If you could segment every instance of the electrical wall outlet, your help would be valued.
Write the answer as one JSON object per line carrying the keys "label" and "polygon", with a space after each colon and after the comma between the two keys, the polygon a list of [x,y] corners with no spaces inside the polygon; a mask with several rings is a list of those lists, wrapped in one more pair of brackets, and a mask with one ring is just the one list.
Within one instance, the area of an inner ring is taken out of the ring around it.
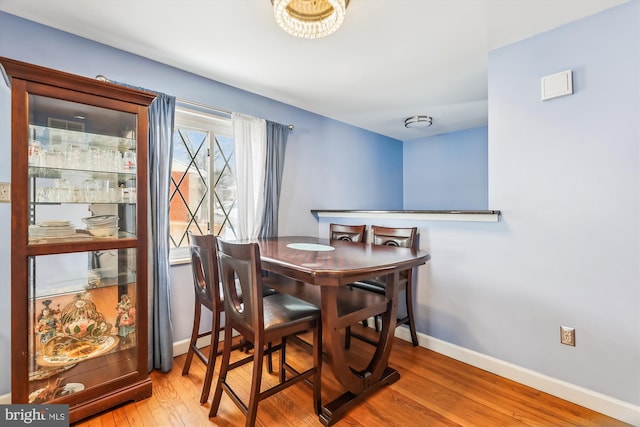
{"label": "electrical wall outlet", "polygon": [[10,193],[11,184],[6,182],[1,182],[0,185],[0,202],[10,202],[11,200]]}
{"label": "electrical wall outlet", "polygon": [[570,327],[565,326],[561,326],[560,328],[561,336],[561,343],[566,345],[575,346],[575,329]]}

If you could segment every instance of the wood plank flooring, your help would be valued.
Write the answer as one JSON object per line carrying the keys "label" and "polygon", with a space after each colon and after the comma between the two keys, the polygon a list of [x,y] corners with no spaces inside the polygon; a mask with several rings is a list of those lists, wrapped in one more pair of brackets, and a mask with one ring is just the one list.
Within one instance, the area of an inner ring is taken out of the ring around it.
{"label": "wood plank flooring", "polygon": [[[401,373],[400,381],[385,387],[351,410],[336,426],[483,426],[554,426],[615,427],[629,425],[612,418],[503,378],[423,348],[415,348],[409,343],[396,338],[389,364]],[[153,397],[142,401],[129,403],[77,423],[77,427],[94,427],[237,426],[244,425],[245,417],[227,396],[223,395],[218,415],[209,419],[210,402],[200,406],[199,400],[205,368],[195,356],[189,375],[181,376],[185,355],[175,357],[173,369],[165,374],[155,371],[151,374],[153,385]],[[256,425],[285,427],[322,426],[312,409],[312,391],[305,384],[297,384],[260,403]],[[326,363],[323,367],[323,401],[327,402],[343,392]],[[287,361],[302,368],[311,364],[310,355],[296,345],[289,345],[287,353]],[[372,347],[354,338],[349,354],[354,364],[363,364]],[[250,364],[228,378],[247,394],[251,374]],[[277,375],[265,373],[262,386],[276,383]],[[216,362],[214,389],[220,358]]]}

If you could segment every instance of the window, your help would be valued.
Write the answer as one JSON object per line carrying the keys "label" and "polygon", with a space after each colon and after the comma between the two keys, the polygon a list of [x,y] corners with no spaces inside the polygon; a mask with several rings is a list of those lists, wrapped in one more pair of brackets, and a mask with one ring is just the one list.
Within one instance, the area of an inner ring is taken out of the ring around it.
{"label": "window", "polygon": [[170,243],[171,261],[189,260],[187,231],[191,230],[195,234],[211,233],[227,239],[236,239],[237,213],[234,152],[231,119],[201,112],[178,107],[175,116],[175,127],[173,139],[173,157],[170,188]]}

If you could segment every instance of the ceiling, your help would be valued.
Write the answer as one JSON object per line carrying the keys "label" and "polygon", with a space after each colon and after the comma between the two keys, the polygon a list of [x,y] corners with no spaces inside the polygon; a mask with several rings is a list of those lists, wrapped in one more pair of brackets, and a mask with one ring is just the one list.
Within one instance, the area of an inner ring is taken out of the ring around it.
{"label": "ceiling", "polygon": [[[351,0],[343,26],[334,34],[318,40],[296,39],[276,26],[270,0],[0,0],[0,10],[164,63],[334,119],[403,141],[480,126],[487,125],[487,57],[489,51],[615,6],[629,0]],[[433,126],[421,129],[405,129],[404,118],[415,115],[433,116]]]}

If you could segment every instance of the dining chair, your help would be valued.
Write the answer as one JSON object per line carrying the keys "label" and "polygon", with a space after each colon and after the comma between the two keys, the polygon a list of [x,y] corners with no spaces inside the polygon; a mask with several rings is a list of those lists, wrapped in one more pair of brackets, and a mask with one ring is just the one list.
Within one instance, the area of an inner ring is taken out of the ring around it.
{"label": "dining chair", "polygon": [[[196,235],[189,231],[188,237],[195,298],[194,317],[191,337],[187,354],[182,372],[182,376],[188,374],[194,354],[207,366],[199,403],[203,404],[208,400],[215,366],[216,357],[223,353],[218,348],[220,332],[223,330],[221,326],[221,314],[224,310],[223,298],[220,289],[218,271],[216,247],[216,237],[212,235]],[[203,306],[212,313],[211,327],[204,332],[200,332],[200,323]],[[198,339],[211,335],[211,342],[208,356],[206,356],[198,346]],[[235,344],[234,349],[243,347],[244,343]]]}
{"label": "dining chair", "polygon": [[366,240],[366,225],[346,225],[330,223],[330,240],[342,240],[354,242],[354,243],[363,242]]}
{"label": "dining chair", "polygon": [[[257,243],[231,243],[218,239],[218,259],[223,290],[225,294],[225,335],[222,361],[215,391],[210,410],[209,417],[216,417],[224,390],[246,416],[245,426],[254,426],[259,402],[292,385],[304,380],[312,381],[314,408],[317,415],[321,412],[321,366],[322,362],[321,325],[320,311],[318,307],[288,294],[280,293],[264,296],[261,291],[263,281],[259,247]],[[313,330],[313,366],[303,372],[299,372],[286,362],[286,350],[287,338],[309,330]],[[243,402],[226,379],[230,371],[251,362],[253,363],[252,375],[248,403]],[[261,389],[264,355],[276,351],[280,352],[279,363],[279,383],[263,391]],[[254,354],[230,364],[232,346],[231,333],[232,329],[239,331],[254,347]],[[236,279],[243,295],[241,299],[236,288]],[[277,281],[278,277],[268,277],[271,282]],[[278,343],[267,348],[268,343]]]}
{"label": "dining chair", "polygon": [[[188,230],[188,237],[195,298],[192,332],[182,374],[188,375],[194,354],[207,366],[200,401],[202,405],[208,400],[217,356],[221,355],[222,351],[218,350],[220,332],[224,331],[221,325],[221,314],[224,310],[223,295],[221,291],[218,270],[216,242],[216,237],[210,234],[197,235]],[[203,306],[211,312],[211,327],[203,332],[200,332],[200,325]],[[211,336],[208,357],[198,346],[198,339]],[[243,338],[234,345],[233,349],[243,349],[248,350],[248,342]],[[272,288],[265,286],[262,291],[267,295],[276,292]],[[273,371],[271,356],[268,360],[269,373]]]}
{"label": "dining chair", "polygon": [[[371,231],[371,245],[384,245],[417,249],[418,244],[417,227],[396,228],[377,226],[372,226]],[[409,325],[410,332],[413,346],[417,346],[418,342],[413,311],[413,269],[411,269],[400,272],[399,291],[405,290],[405,294],[406,316],[397,319],[395,327],[405,324]],[[385,277],[378,277],[378,278],[360,281],[353,283],[352,287],[376,293],[381,295],[385,295],[387,286]],[[351,328],[347,327],[345,335],[345,347],[349,348],[351,335],[370,343],[370,340],[358,334],[352,333]],[[374,319],[376,331],[379,331],[378,322],[378,315]]]}

